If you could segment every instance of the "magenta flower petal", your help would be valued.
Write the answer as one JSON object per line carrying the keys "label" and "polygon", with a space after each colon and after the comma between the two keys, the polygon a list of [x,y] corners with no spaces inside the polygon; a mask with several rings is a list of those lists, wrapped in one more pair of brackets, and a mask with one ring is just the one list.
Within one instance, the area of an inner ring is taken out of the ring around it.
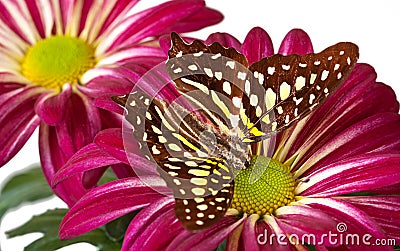
{"label": "magenta flower petal", "polygon": [[[48,126],[43,123],[40,125],[39,136],[39,149],[41,157],[41,163],[43,172],[49,184],[51,184],[52,179],[57,170],[63,166],[68,159],[68,155],[65,154],[62,150],[62,146],[57,138],[56,128]],[[71,177],[71,178],[58,185],[53,189],[54,193],[65,201],[69,205],[67,206],[72,206],[76,201],[86,193],[86,189],[83,187],[82,182],[80,177]]]}
{"label": "magenta flower petal", "polygon": [[400,179],[400,154],[393,155],[380,153],[378,154],[367,154],[335,163],[331,164],[316,171],[312,174],[308,176],[309,180],[308,182],[300,183],[295,192],[303,196],[320,197],[324,197],[340,195],[356,192],[366,191],[385,186],[398,183]]}
{"label": "magenta flower petal", "polygon": [[356,197],[341,197],[341,201],[342,200],[351,204],[356,207],[365,212],[376,221],[382,228],[388,236],[390,238],[396,239],[397,243],[400,243],[400,236],[395,233],[400,233],[400,224],[394,220],[399,219],[400,205],[400,196],[358,196]]}
{"label": "magenta flower petal", "polygon": [[27,140],[32,134],[37,126],[39,125],[40,121],[39,117],[34,112],[33,108],[35,100],[39,95],[37,88],[25,88],[21,90],[15,90],[2,95],[1,94],[0,123],[0,143],[1,147],[0,152],[0,167],[6,163],[20,150]]}
{"label": "magenta flower petal", "polygon": [[[277,220],[278,224],[285,233],[289,234],[295,234],[298,236],[302,236],[306,234],[311,234],[315,236],[317,240],[323,240],[322,236],[325,235],[331,231],[335,230],[338,222],[329,217],[330,216],[318,209],[302,206],[297,206],[293,205],[293,206],[282,207],[277,210]],[[327,239],[326,239],[323,245],[328,246],[332,246]]]}
{"label": "magenta flower petal", "polygon": [[[123,114],[124,112],[124,108],[123,108],[112,100],[109,95],[103,95],[105,96],[96,97],[94,101],[94,105],[99,108],[101,108],[107,111],[112,112],[118,114]],[[117,96],[119,95],[114,95]],[[112,127],[114,127],[113,125]]]}
{"label": "magenta flower petal", "polygon": [[160,199],[165,195],[160,194],[149,187],[145,184],[151,184],[161,190],[165,188],[165,183],[159,177],[141,177],[141,181],[137,178],[128,178],[114,181],[98,187],[91,190],[81,198],[67,214],[60,225],[59,236],[62,239],[70,239],[90,231],[107,223],[121,216],[133,211],[144,207]]}
{"label": "magenta flower petal", "polygon": [[174,207],[174,202],[173,198],[165,197],[153,203],[138,213],[135,217],[136,220],[132,221],[127,230],[124,239],[122,250],[159,250],[165,249],[169,242],[180,232],[185,231],[176,217],[173,207]]}
{"label": "magenta flower petal", "polygon": [[308,173],[322,166],[348,158],[357,156],[364,153],[370,152],[379,153],[379,152],[386,153],[392,152],[395,153],[400,153],[400,131],[396,129],[400,127],[400,117],[398,114],[390,113],[385,113],[372,116],[357,123],[338,134],[331,140],[317,150],[313,155],[308,158],[302,167],[308,168]]}
{"label": "magenta flower petal", "polygon": [[233,216],[227,216],[220,220],[219,222],[208,228],[194,233],[186,230],[181,232],[168,246],[167,251],[178,250],[213,250],[233,231],[240,225],[243,223],[244,219],[243,217],[239,219]]}
{"label": "magenta flower petal", "polygon": [[83,79],[87,84],[83,86],[78,87],[81,92],[89,96],[94,98],[99,97],[106,95],[112,96],[113,95],[122,95],[130,92],[133,87],[133,83],[139,80],[140,76],[132,71],[124,67],[114,68],[100,67],[87,71],[83,77]]}
{"label": "magenta flower petal", "polygon": [[215,42],[217,42],[221,44],[223,46],[227,48],[230,47],[234,48],[239,51],[241,50],[241,43],[233,36],[227,33],[224,33],[219,32],[209,35],[205,42],[205,44],[210,45]]}
{"label": "magenta flower petal", "polygon": [[[101,120],[99,110],[93,105],[91,100],[81,96],[77,94],[73,94],[70,99],[67,109],[66,116],[66,122],[56,127],[58,141],[59,141],[63,148],[62,150],[67,156],[71,156],[79,149],[92,142],[93,139],[97,132],[101,130]],[[75,128],[79,128],[81,130],[75,130]]]}
{"label": "magenta flower petal", "polygon": [[120,0],[116,2],[115,3],[115,4],[108,15],[99,33],[101,35],[104,31],[105,30],[110,28],[111,27],[115,27],[131,9],[132,8],[140,1],[138,0]]}
{"label": "magenta flower petal", "polygon": [[81,174],[84,172],[102,167],[119,163],[121,161],[111,156],[98,147],[96,144],[93,143],[86,146],[81,149],[68,160],[57,172],[53,177],[51,186],[53,187],[74,175]]}
{"label": "magenta flower petal", "polygon": [[44,93],[37,101],[35,105],[35,111],[45,123],[49,125],[54,126],[58,124],[63,121],[65,114],[65,108],[68,101],[72,93],[72,89],[70,85],[64,85],[63,91],[59,94],[53,93]]}
{"label": "magenta flower petal", "polygon": [[256,228],[256,223],[259,217],[258,215],[254,214],[246,218],[243,223],[243,227],[241,235],[242,242],[241,245],[243,249],[248,250],[253,250],[255,251],[260,250],[260,246],[257,241]]}
{"label": "magenta flower petal", "polygon": [[394,92],[386,85],[375,83],[376,75],[373,68],[365,64],[357,64],[347,80],[331,97],[314,112],[310,116],[305,123],[303,127],[290,147],[288,155],[293,155],[297,151],[306,153],[296,165],[301,164],[324,144],[342,131],[355,123],[373,115],[383,112],[393,112],[397,113],[398,105]]}
{"label": "magenta flower petal", "polygon": [[[122,136],[122,132],[121,128],[109,128],[111,129],[106,129],[98,133],[95,138],[94,142],[97,146],[101,148],[101,150],[113,157],[118,159],[122,162],[128,164],[129,162],[125,153],[124,144]],[[139,146],[136,140],[132,141],[134,142],[130,142],[130,148],[135,152],[139,152]]]}
{"label": "magenta flower petal", "polygon": [[[322,199],[320,198],[316,199],[309,198],[299,201],[302,203],[312,207],[323,211],[331,217],[341,223],[346,225],[347,229],[345,233],[358,234],[362,238],[366,233],[372,237],[368,240],[374,244],[376,239],[382,239],[386,238],[381,228],[377,227],[375,221],[369,217],[366,213],[355,207],[345,202],[335,199]],[[360,245],[352,245],[350,250],[358,250],[362,251],[367,249],[368,250],[393,250],[393,248],[389,246],[381,246],[377,247],[372,245],[364,245],[361,242]],[[331,230],[334,231],[335,229]]]}
{"label": "magenta flower petal", "polygon": [[302,55],[306,54],[311,53],[313,52],[313,48],[312,43],[310,38],[306,32],[300,29],[294,29],[290,31],[289,31],[283,40],[280,46],[278,53],[284,55],[295,54]]}
{"label": "magenta flower petal", "polygon": [[204,7],[205,3],[201,0],[177,0],[164,3],[133,15],[125,19],[121,25],[126,29],[116,30],[112,30],[109,34],[105,33],[101,36],[105,37],[98,46],[98,53],[103,53],[114,49],[117,47],[123,47],[130,44],[135,44],[147,37],[158,35],[168,29],[168,27],[181,20],[195,13]]}
{"label": "magenta flower petal", "polygon": [[120,65],[127,62],[137,62],[144,63],[150,59],[151,65],[155,65],[165,60],[165,55],[161,48],[152,47],[148,46],[136,46],[134,47],[122,49],[112,54],[101,59],[97,66],[104,66],[109,64],[111,65],[115,64]]}
{"label": "magenta flower petal", "polygon": [[169,29],[170,32],[174,31],[180,33],[187,32],[195,30],[198,30],[207,26],[210,26],[218,23],[222,21],[224,17],[221,13],[215,10],[209,8],[203,7],[192,15],[184,19],[178,23],[172,24]]}
{"label": "magenta flower petal", "polygon": [[243,43],[241,51],[246,57],[248,61],[249,65],[262,59],[263,58],[271,56],[274,54],[274,50],[271,38],[266,31],[259,27],[254,27],[256,28],[251,29],[247,35]]}

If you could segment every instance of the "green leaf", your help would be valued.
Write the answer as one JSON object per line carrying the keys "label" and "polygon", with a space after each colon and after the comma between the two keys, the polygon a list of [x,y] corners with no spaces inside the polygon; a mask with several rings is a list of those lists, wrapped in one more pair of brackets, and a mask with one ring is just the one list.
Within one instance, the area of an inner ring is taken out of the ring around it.
{"label": "green leaf", "polygon": [[25,202],[31,202],[46,198],[52,196],[53,194],[46,180],[45,179],[41,169],[38,165],[34,167],[29,169],[22,173],[17,174],[11,177],[1,190],[0,193],[0,221],[8,209],[17,207]]}
{"label": "green leaf", "polygon": [[227,240],[226,239],[214,250],[217,251],[224,251],[226,248],[226,244]]}
{"label": "green leaf", "polygon": [[140,210],[138,210],[125,215],[110,222],[105,225],[105,227],[106,233],[109,238],[114,241],[118,241],[122,240],[128,227],[132,220],[136,215],[139,211]]}
{"label": "green leaf", "polygon": [[109,239],[105,231],[101,229],[97,229],[76,238],[69,240],[65,240],[63,241],[58,239],[58,229],[62,219],[66,213],[68,209],[56,209],[54,210],[50,210],[40,215],[32,217],[32,219],[23,225],[6,233],[9,238],[23,235],[35,232],[39,232],[44,234],[42,237],[33,242],[25,248],[25,251],[52,251],[72,244],[84,242],[89,243],[99,248],[100,251],[119,251],[122,246],[121,242],[116,242]]}

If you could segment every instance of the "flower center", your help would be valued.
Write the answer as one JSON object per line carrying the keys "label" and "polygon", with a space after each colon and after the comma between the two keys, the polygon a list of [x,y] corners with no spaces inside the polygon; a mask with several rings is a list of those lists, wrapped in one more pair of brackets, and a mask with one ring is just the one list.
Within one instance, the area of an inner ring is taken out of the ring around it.
{"label": "flower center", "polygon": [[28,49],[22,65],[22,74],[36,85],[51,89],[61,89],[64,84],[67,83],[74,85],[78,83],[80,78],[85,72],[93,67],[96,63],[94,55],[94,48],[85,42],[75,37],[61,36],[53,36],[38,42],[33,46]]}
{"label": "flower center", "polygon": [[287,205],[294,200],[294,191],[296,182],[290,173],[288,168],[278,161],[262,156],[253,156],[249,167],[239,172],[234,181],[234,193],[231,207],[239,211],[239,213],[254,214],[262,215],[271,214],[278,208]]}

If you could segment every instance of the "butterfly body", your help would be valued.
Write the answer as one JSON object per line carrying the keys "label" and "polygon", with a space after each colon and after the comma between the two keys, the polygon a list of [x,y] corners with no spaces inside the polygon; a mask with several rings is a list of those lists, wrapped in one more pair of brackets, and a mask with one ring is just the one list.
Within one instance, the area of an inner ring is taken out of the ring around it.
{"label": "butterfly body", "polygon": [[127,119],[133,126],[133,134],[140,141],[142,153],[149,159],[153,159],[159,165],[158,172],[172,190],[175,198],[175,212],[184,227],[190,230],[198,230],[212,225],[225,215],[232,199],[235,175],[241,170],[248,167],[251,156],[251,146],[292,125],[307,115],[319,105],[340,86],[349,74],[358,58],[358,47],[350,43],[340,43],[330,47],[318,54],[296,55],[276,55],[262,59],[249,66],[245,57],[234,49],[223,47],[217,43],[208,46],[197,40],[188,45],[176,34],[172,34],[172,45],[166,65],[167,70],[177,89],[185,100],[190,104],[190,108],[176,102],[168,103],[160,99],[154,98],[140,91],[132,93],[127,100],[115,100],[127,108]]}

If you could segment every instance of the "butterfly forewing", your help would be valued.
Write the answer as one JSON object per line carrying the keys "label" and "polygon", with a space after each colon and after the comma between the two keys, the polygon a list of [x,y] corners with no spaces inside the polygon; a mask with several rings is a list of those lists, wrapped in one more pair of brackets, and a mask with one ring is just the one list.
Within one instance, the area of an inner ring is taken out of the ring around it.
{"label": "butterfly forewing", "polygon": [[[203,106],[205,110],[211,111],[218,115],[219,119],[224,121],[224,123],[229,129],[238,125],[234,124],[238,117],[240,104],[243,92],[242,91],[245,81],[245,75],[247,71],[247,61],[245,57],[232,48],[225,48],[217,43],[207,46],[197,40],[190,44],[186,44],[177,34],[172,33],[172,47],[169,52],[169,59],[167,62],[167,69],[178,90],[192,101],[198,103],[198,106]],[[214,124],[218,124],[218,121],[213,121]]]}
{"label": "butterfly forewing", "polygon": [[247,116],[254,125],[249,131],[248,136],[256,141],[262,139],[269,134],[280,131],[288,127],[293,123],[303,118],[307,115],[319,105],[325,101],[329,95],[333,93],[348,76],[355,64],[358,58],[358,47],[351,43],[338,43],[317,54],[295,55],[284,56],[279,54],[260,60],[249,67],[262,87],[263,91],[261,92],[260,87],[253,83],[249,89],[249,100],[243,100],[243,105]]}

